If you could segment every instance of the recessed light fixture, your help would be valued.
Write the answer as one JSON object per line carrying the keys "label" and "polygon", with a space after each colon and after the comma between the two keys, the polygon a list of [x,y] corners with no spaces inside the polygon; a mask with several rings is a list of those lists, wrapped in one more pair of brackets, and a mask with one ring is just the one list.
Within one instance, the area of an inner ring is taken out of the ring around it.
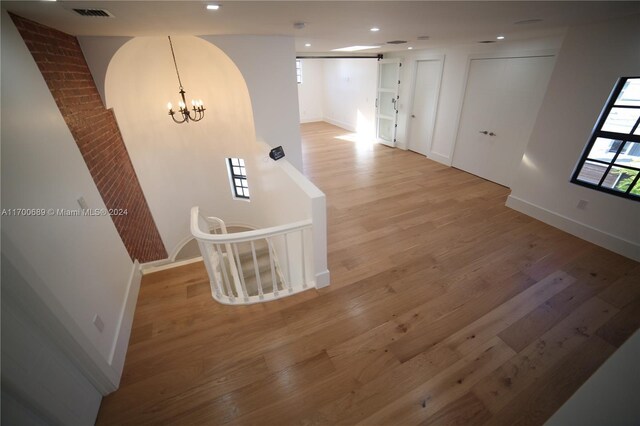
{"label": "recessed light fixture", "polygon": [[310,43],[306,43],[305,46],[306,47],[311,47],[311,44]]}
{"label": "recessed light fixture", "polygon": [[498,40],[504,40],[505,38],[505,36],[501,35],[500,35],[495,38]]}
{"label": "recessed light fixture", "polygon": [[380,28],[376,27],[373,27],[369,30],[372,32],[376,32],[380,31]]}
{"label": "recessed light fixture", "polygon": [[332,49],[332,51],[341,51],[350,52],[362,50],[372,49],[382,47],[380,46],[365,46],[355,45],[357,46],[343,47],[345,48]]}
{"label": "recessed light fixture", "polygon": [[206,7],[207,10],[216,10],[220,9],[220,5],[216,4],[208,4]]}
{"label": "recessed light fixture", "polygon": [[414,48],[410,46],[409,48],[408,46],[408,50],[412,50]]}

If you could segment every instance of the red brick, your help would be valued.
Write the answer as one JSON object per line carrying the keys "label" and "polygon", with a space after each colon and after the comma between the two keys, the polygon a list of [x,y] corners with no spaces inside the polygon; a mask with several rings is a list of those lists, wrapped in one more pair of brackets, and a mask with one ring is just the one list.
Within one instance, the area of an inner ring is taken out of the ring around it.
{"label": "red brick", "polygon": [[112,110],[105,109],[76,38],[72,36],[17,16],[10,14],[41,72],[63,117],[73,136],[107,208],[127,209],[128,216],[111,216],[114,224],[131,258],[144,262],[162,259],[168,257],[140,185]]}

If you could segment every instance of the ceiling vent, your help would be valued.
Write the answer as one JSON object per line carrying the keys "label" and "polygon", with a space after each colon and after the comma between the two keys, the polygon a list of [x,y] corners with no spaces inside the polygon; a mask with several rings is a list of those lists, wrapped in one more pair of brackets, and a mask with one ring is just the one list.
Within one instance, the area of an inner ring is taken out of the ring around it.
{"label": "ceiling vent", "polygon": [[73,11],[82,16],[89,17],[113,17],[115,16],[108,11],[103,9],[78,9],[74,8]]}
{"label": "ceiling vent", "polygon": [[430,36],[422,35],[424,36],[419,36],[418,35],[417,40],[429,40],[430,38]]}
{"label": "ceiling vent", "polygon": [[395,44],[393,45],[405,44],[408,42],[404,40],[394,40],[392,41],[388,41],[387,44]]}

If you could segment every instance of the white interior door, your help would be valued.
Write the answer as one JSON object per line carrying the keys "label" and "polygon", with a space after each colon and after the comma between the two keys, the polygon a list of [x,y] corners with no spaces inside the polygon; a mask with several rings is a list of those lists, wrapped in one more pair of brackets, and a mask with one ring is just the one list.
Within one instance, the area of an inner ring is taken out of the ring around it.
{"label": "white interior door", "polygon": [[442,60],[419,60],[416,65],[416,69],[414,86],[413,103],[410,115],[408,149],[421,154],[428,156],[430,151],[434,129],[438,98],[442,69]]}
{"label": "white interior door", "polygon": [[476,59],[471,61],[463,106],[453,158],[453,166],[508,187],[522,158],[553,68],[554,60],[552,56],[488,59]]}
{"label": "white interior door", "polygon": [[398,99],[400,67],[400,59],[385,59],[378,62],[378,82],[376,102],[376,134],[378,142],[395,148],[395,144],[398,110]]}

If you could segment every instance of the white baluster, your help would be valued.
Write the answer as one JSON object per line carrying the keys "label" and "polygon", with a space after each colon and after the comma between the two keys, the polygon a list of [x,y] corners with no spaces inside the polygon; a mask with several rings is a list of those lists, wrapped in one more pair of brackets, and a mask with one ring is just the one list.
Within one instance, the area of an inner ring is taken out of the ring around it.
{"label": "white baluster", "polygon": [[264,298],[262,284],[256,254],[255,246],[254,241],[251,241],[251,249],[254,266],[255,273],[258,290],[259,298],[262,299]]}
{"label": "white baluster", "polygon": [[279,292],[276,277],[274,259],[272,245],[269,239],[264,239],[266,240],[268,249],[270,264],[273,287],[274,296],[277,297]]}
{"label": "white baluster", "polygon": [[219,245],[215,243],[215,248],[218,254],[222,271],[223,280],[227,291],[227,297],[229,297],[232,302],[235,302],[235,296],[234,296],[230,286],[230,283],[227,271],[227,267],[225,263],[224,257]]}

